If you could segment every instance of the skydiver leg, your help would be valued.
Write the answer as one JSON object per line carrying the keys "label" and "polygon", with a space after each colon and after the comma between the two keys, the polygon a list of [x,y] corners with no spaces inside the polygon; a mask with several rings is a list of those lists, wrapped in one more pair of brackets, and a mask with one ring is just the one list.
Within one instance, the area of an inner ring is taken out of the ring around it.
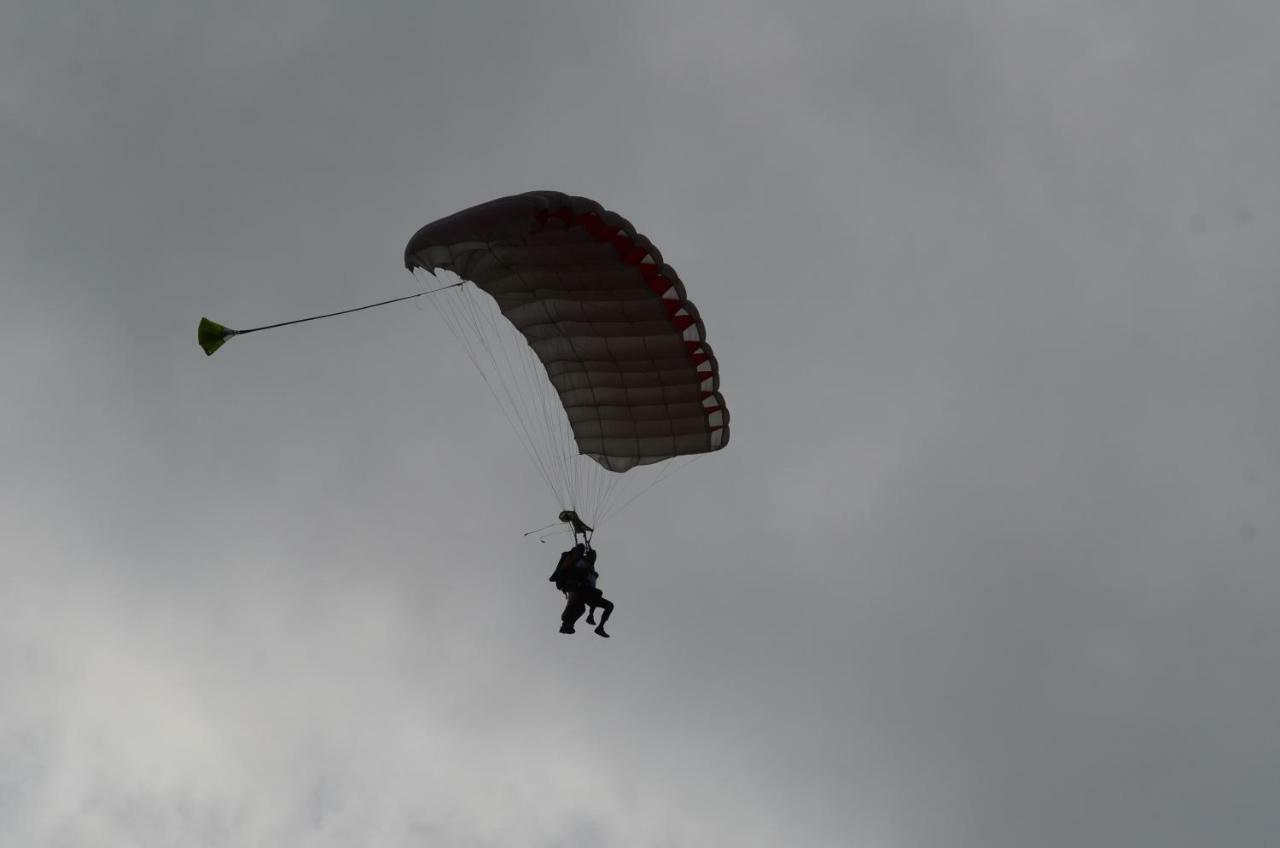
{"label": "skydiver leg", "polygon": [[614,604],[600,595],[593,600],[594,605],[603,610],[599,623],[595,630],[598,635],[608,638],[609,634],[604,629],[604,625],[608,620],[614,608]]}
{"label": "skydiver leg", "polygon": [[586,607],[585,603],[578,593],[572,593],[568,597],[565,609],[562,613],[562,624],[560,628],[561,633],[571,634],[575,632],[574,628],[574,624],[582,615]]}

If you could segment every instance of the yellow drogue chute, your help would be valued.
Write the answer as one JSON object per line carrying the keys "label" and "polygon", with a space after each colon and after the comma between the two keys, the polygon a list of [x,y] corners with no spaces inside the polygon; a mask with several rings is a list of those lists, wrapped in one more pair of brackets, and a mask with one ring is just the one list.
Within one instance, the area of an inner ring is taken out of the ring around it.
{"label": "yellow drogue chute", "polygon": [[238,332],[206,318],[202,317],[198,326],[198,341],[201,348],[210,356],[217,350],[231,337],[238,334]]}

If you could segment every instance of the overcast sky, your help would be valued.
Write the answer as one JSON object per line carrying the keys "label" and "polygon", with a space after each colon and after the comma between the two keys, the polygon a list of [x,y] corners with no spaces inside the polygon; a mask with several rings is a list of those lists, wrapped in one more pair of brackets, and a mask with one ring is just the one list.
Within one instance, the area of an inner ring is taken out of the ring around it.
{"label": "overcast sky", "polygon": [[[1273,2],[946,0],[791,2],[258,2],[0,0],[0,846],[856,846],[860,848],[1192,848],[1272,844],[1280,827],[1280,239],[1280,5]],[[680,273],[706,321],[735,425],[732,443],[631,505],[600,538],[601,586],[617,603],[612,640],[557,634],[561,599],[546,581],[559,546],[521,538],[557,509],[470,364],[434,310],[406,305],[240,339],[207,360],[194,341],[200,315],[243,328],[413,292],[400,252],[418,226],[476,202],[533,188],[587,195],[628,217]]]}

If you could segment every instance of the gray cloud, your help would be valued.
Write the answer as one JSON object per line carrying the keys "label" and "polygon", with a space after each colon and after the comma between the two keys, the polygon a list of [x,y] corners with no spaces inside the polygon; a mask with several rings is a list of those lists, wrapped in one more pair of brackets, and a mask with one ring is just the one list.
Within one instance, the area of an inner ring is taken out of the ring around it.
{"label": "gray cloud", "polygon": [[[1279,14],[1265,4],[764,3],[251,5],[115,4],[12,4],[0,10],[0,413],[0,845],[765,845],[1004,846],[1257,844],[1276,830],[1278,535],[1276,271]],[[234,326],[319,312],[412,291],[399,251],[420,224],[491,196],[544,187],[589,195],[629,216],[679,270],[705,316],[735,420],[734,443],[635,503],[602,537],[602,583],[620,605],[611,642],[556,634],[557,597],[544,582],[555,551],[518,535],[547,521],[553,504],[435,313],[410,307],[239,340],[207,362],[192,338],[201,313]]]}

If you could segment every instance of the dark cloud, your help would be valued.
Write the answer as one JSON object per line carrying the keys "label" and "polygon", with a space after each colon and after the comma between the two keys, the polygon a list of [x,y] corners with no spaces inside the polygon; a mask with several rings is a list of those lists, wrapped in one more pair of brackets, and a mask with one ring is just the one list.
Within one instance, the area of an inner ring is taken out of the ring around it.
{"label": "dark cloud", "polygon": [[[0,9],[0,377],[7,398],[0,496],[0,761],[0,830],[19,844],[833,844],[1002,846],[1262,844],[1275,830],[1277,541],[1277,267],[1267,236],[1280,176],[1274,86],[1280,15],[1259,4],[1087,3],[1062,9],[1007,3],[596,3],[494,4],[16,4]],[[234,326],[316,313],[412,291],[400,249],[420,224],[488,197],[544,186],[592,196],[628,215],[678,269],[705,316],[735,420],[734,443],[631,506],[602,538],[602,583],[618,603],[613,640],[559,636],[549,546],[521,540],[554,506],[434,311],[409,307],[242,339],[207,361],[194,344],[201,313]]]}

